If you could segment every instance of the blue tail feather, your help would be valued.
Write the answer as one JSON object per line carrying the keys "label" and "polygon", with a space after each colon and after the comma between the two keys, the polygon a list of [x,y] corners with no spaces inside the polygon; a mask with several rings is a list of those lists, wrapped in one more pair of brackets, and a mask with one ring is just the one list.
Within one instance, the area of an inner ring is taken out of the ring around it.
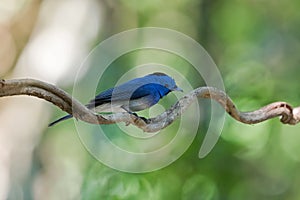
{"label": "blue tail feather", "polygon": [[68,119],[74,117],[71,115],[67,115],[54,121],[47,126],[50,127],[60,122]]}

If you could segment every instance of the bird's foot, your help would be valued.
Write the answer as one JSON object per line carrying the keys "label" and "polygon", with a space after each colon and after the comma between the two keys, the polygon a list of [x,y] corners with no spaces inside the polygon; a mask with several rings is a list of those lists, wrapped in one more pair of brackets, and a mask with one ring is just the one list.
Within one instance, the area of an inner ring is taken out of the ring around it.
{"label": "bird's foot", "polygon": [[144,117],[139,117],[147,124],[151,123],[150,122],[150,120]]}
{"label": "bird's foot", "polygon": [[121,106],[121,108],[122,108],[131,115],[133,115],[138,118],[142,119],[144,122],[148,124],[149,122],[150,124],[150,120],[144,117],[139,116],[137,113],[133,112],[132,112],[124,107],[125,106]]}
{"label": "bird's foot", "polygon": [[150,120],[144,117],[140,116],[137,114],[133,112],[129,113],[137,117],[138,118],[142,119],[145,123],[149,123],[150,121]]}

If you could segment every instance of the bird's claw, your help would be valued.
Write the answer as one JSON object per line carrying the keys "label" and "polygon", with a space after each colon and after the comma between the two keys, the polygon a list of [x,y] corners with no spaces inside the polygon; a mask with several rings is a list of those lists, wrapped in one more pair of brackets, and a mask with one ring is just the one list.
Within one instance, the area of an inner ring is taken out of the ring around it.
{"label": "bird's claw", "polygon": [[139,115],[133,112],[129,112],[130,114],[135,116],[136,117],[141,118],[138,116]]}
{"label": "bird's claw", "polygon": [[144,117],[138,117],[141,119],[146,123],[148,124],[150,121],[150,120]]}
{"label": "bird's claw", "polygon": [[150,121],[150,120],[144,117],[142,117],[137,114],[133,112],[128,112],[138,118],[143,120],[144,122],[148,124]]}

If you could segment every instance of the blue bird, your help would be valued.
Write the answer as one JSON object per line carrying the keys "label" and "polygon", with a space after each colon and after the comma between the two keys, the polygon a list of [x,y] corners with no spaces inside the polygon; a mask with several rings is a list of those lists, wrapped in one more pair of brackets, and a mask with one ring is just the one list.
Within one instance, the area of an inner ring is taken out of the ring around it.
{"label": "blue bird", "polygon": [[[118,86],[109,89],[104,91],[98,95],[85,106],[90,109],[94,110],[96,112],[127,112],[131,113],[149,108],[154,105],[158,103],[160,99],[167,95],[169,93],[173,91],[184,91],[177,86],[174,80],[169,76],[165,74],[160,72],[155,72],[157,73],[150,74],[143,77],[133,79]],[[67,115],[49,124],[49,126],[52,126],[59,122],[74,117],[71,115]]]}

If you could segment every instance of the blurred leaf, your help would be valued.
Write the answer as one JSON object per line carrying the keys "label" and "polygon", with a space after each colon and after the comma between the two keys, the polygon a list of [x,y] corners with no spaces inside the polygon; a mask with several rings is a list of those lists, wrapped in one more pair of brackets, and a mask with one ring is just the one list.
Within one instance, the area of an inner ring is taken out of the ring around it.
{"label": "blurred leaf", "polygon": [[183,186],[182,191],[182,199],[187,200],[197,200],[199,199],[204,200],[209,200],[218,199],[218,193],[217,188],[214,182],[208,178],[202,175],[194,175],[193,177],[187,180]]}

